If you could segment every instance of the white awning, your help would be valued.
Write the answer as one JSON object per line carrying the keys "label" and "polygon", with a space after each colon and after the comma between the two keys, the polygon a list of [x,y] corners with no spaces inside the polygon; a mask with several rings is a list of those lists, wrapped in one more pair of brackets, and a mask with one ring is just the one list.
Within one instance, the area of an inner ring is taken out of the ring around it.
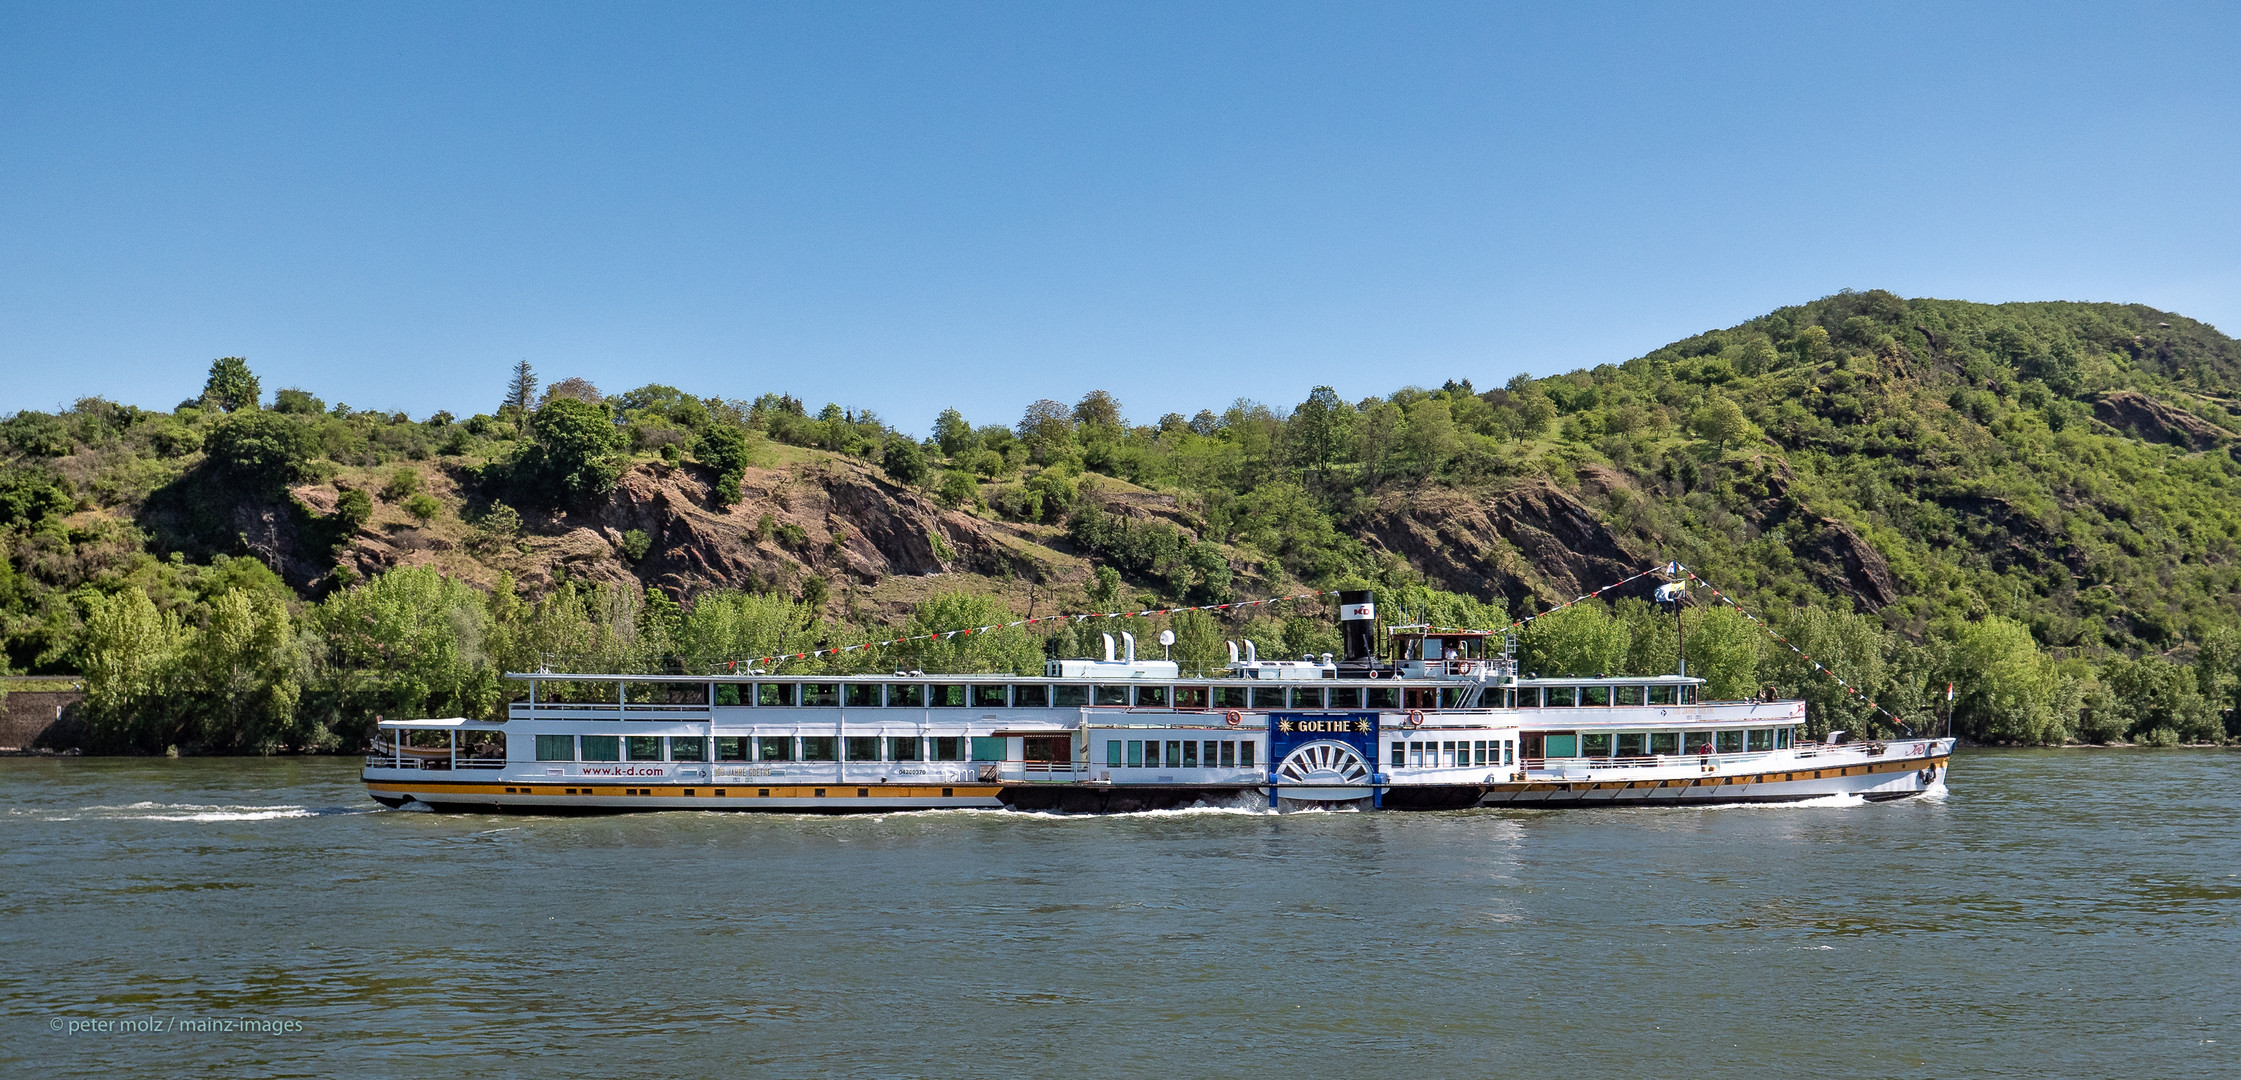
{"label": "white awning", "polygon": [[378,727],[388,730],[465,730],[502,731],[506,729],[502,723],[472,720],[461,717],[409,720],[381,720]]}

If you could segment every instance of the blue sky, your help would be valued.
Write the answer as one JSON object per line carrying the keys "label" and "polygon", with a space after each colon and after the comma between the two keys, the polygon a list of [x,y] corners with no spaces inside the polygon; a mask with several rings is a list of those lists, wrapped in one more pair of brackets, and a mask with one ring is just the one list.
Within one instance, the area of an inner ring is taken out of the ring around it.
{"label": "blue sky", "polygon": [[89,393],[164,409],[197,391],[211,357],[244,354],[270,390],[295,384],[363,409],[491,410],[516,359],[616,391],[653,381],[732,398],[774,390],[865,409],[921,434],[951,404],[978,422],[1012,422],[1030,400],[1110,389],[1138,421],[1249,397],[1282,406],[1327,383],[1351,399],[1464,376],[1482,386],[1635,356],[1667,341],[1848,287],[1980,300],[2067,299],[2138,301],[2241,328],[2241,9],[2203,5],[1109,5],[7,4],[0,16],[0,409],[52,408]]}

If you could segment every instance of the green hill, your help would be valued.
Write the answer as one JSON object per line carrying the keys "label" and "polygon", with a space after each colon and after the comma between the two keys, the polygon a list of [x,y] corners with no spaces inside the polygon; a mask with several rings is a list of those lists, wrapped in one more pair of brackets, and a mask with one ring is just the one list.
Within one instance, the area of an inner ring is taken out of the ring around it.
{"label": "green hill", "polygon": [[[1674,558],[1861,688],[1852,696],[1700,588],[1687,621],[1691,666],[1727,695],[1772,688],[1811,699],[1816,726],[1887,727],[1866,699],[1919,726],[1953,682],[1958,727],[1996,741],[2224,741],[2232,730],[2241,644],[2234,551],[2241,536],[2241,344],[2194,320],[2133,305],[1908,300],[1874,290],[1826,297],[1616,363],[1480,391],[1464,379],[1351,403],[1320,387],[1301,400],[1130,420],[1109,394],[1033,405],[1022,418],[940,415],[933,438],[913,441],[870,415],[766,393],[750,401],[649,386],[611,397],[570,379],[537,396],[526,368],[506,403],[468,419],[360,413],[293,388],[266,397],[244,362],[218,361],[204,396],[164,414],[87,398],[60,415],[23,411],[0,422],[1,634],[14,670],[87,672],[97,746],[269,751],[353,744],[373,714],[495,710],[498,670],[547,658],[685,671],[769,653],[1058,610],[1199,604],[1344,584],[1378,585],[1391,612],[1482,623],[1527,615]],[[1527,626],[1526,666],[1546,673],[1668,670],[1677,644],[1643,582]],[[1244,621],[1174,617],[1185,663],[1212,662],[1225,635],[1290,653],[1333,647],[1327,613],[1305,606]],[[913,654],[914,666],[1017,667],[1084,645],[1065,632]],[[859,652],[823,665],[885,667],[896,657]]]}

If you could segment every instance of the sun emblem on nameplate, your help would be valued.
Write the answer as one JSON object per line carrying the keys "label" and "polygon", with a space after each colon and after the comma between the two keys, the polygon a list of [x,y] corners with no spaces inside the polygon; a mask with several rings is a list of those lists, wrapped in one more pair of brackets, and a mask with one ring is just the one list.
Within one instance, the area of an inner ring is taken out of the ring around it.
{"label": "sun emblem on nameplate", "polygon": [[1367,733],[1369,730],[1369,723],[1365,720],[1358,719],[1353,722],[1353,730],[1359,733]]}
{"label": "sun emblem on nameplate", "polygon": [[1288,720],[1280,720],[1278,723],[1279,731],[1283,733],[1291,733],[1294,729],[1293,721]]}

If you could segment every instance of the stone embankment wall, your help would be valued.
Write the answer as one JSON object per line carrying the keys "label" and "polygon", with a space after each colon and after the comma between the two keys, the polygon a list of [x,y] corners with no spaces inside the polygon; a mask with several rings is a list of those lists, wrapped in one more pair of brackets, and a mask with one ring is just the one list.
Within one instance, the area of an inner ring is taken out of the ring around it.
{"label": "stone embankment wall", "polygon": [[32,691],[10,690],[0,705],[0,753],[21,752],[35,750],[66,750],[79,748],[84,734],[84,724],[77,707],[85,696],[83,691]]}

